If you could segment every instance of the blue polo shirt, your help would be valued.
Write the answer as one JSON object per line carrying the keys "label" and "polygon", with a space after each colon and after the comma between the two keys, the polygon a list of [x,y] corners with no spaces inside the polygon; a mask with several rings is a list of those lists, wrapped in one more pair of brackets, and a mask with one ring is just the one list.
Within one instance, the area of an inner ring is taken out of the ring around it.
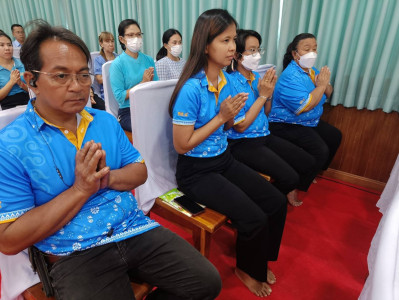
{"label": "blue polo shirt", "polygon": [[[248,98],[244,106],[234,119],[234,123],[237,124],[245,120],[245,116],[251,107],[255,102],[259,96],[258,85],[260,79],[260,75],[256,72],[252,72],[255,79],[251,82],[244,77],[240,72],[236,71],[230,74],[232,80],[232,85],[234,89],[235,94],[243,92],[248,94]],[[248,127],[245,131],[241,133],[231,128],[228,131],[228,139],[253,138],[265,136],[270,134],[268,122],[263,106],[255,120]]]}
{"label": "blue polo shirt", "polygon": [[[102,67],[105,62],[106,64],[106,61],[103,56],[99,55],[94,59],[94,75],[102,75]],[[103,84],[99,84],[100,88],[101,98],[104,99],[104,93]],[[117,53],[113,53],[115,58],[119,55]]]}
{"label": "blue polo shirt", "polygon": [[[194,130],[202,127],[214,118],[220,112],[220,104],[230,95],[234,95],[230,82],[229,76],[226,72],[222,71],[222,80],[226,81],[223,87],[219,91],[217,98],[214,92],[210,91],[210,87],[204,69],[186,81],[178,95],[173,110],[173,124],[180,125],[194,125]],[[222,125],[200,144],[183,155],[195,157],[213,157],[221,154],[227,149],[227,133],[223,129],[224,125]]]}
{"label": "blue polo shirt", "polygon": [[125,99],[127,91],[141,82],[143,78],[144,71],[150,67],[154,67],[154,76],[153,80],[157,82],[158,78],[155,68],[155,64],[153,58],[142,53],[138,52],[137,60],[124,52],[116,58],[112,63],[110,69],[110,81],[113,93],[118,103],[120,108],[125,108],[130,107],[129,98]]}
{"label": "blue polo shirt", "polygon": [[[309,104],[311,100],[311,96],[310,93],[316,88],[315,84],[308,74],[307,74],[293,59],[284,71],[283,71],[276,84],[273,96],[273,101],[271,111],[269,115],[269,122],[278,122],[295,124],[299,124],[305,126],[313,127],[317,126],[320,118],[323,112],[323,105],[326,99],[324,94],[318,105],[308,112],[302,112]],[[315,68],[311,68],[311,75],[316,76],[320,72]]]}
{"label": "blue polo shirt", "polygon": [[[14,65],[11,71],[5,68],[1,66],[0,67],[0,88],[2,88],[9,82],[12,70],[18,69],[20,72],[22,81],[25,82],[23,78],[23,74],[25,71],[24,66],[20,60],[16,58],[12,58],[14,61]],[[26,93],[18,84],[14,84],[8,95],[9,96],[19,93],[23,92]]]}
{"label": "blue polo shirt", "polygon": [[[0,131],[0,159],[2,167],[0,169],[0,223],[12,222],[33,208],[48,202],[73,185],[75,178],[75,156],[78,148],[68,140],[65,134],[59,129],[44,122],[35,111],[30,101],[27,110],[12,123]],[[74,251],[84,250],[92,247],[122,240],[142,233],[152,229],[159,225],[144,215],[138,207],[137,201],[130,192],[113,190],[106,187],[90,197],[75,217],[57,232],[36,244],[40,250],[57,255],[67,255]],[[106,151],[107,164],[112,170],[121,168],[131,163],[138,163],[142,161],[142,157],[129,141],[115,118],[108,113],[90,108],[85,108],[93,119],[87,128],[82,145],[88,141],[93,140],[102,144],[102,148]],[[62,180],[57,172],[57,167],[62,175]],[[113,233],[109,234],[112,227]]]}

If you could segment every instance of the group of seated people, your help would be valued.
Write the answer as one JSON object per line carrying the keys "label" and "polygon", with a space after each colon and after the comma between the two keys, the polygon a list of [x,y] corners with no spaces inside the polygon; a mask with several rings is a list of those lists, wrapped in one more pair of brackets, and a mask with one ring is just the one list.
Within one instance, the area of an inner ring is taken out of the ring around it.
{"label": "group of seated people", "polygon": [[[109,114],[100,110],[85,107],[90,91],[91,82],[88,65],[90,53],[83,41],[67,29],[40,24],[30,33],[21,50],[21,62],[25,68],[22,82],[19,75],[13,82],[31,88],[37,97],[29,102],[25,113],[0,132],[0,159],[4,166],[0,171],[0,253],[14,254],[34,245],[47,262],[54,294],[61,299],[133,299],[128,277],[132,276],[158,287],[146,299],[215,299],[220,292],[221,281],[217,270],[188,243],[143,214],[130,191],[145,182],[147,175],[146,166],[139,152],[131,145],[122,129],[131,130],[129,99],[129,91],[138,84],[152,80],[179,78],[170,100],[169,111],[173,125],[173,144],[178,155],[176,177],[179,189],[191,199],[227,216],[237,230],[235,274],[251,292],[260,297],[269,296],[276,277],[268,266],[268,262],[277,260],[287,212],[287,201],[294,206],[302,205],[296,190],[306,191],[320,171],[327,168],[339,146],[341,138],[340,130],[320,120],[326,98],[331,96],[330,71],[325,65],[320,71],[313,67],[317,56],[317,38],[307,33],[297,35],[287,48],[284,58],[284,70],[278,80],[275,69],[269,68],[262,79],[256,71],[263,53],[261,36],[255,31],[238,29],[237,21],[224,9],[211,9],[201,14],[196,21],[187,62],[180,58],[182,38],[178,30],[168,29],[163,36],[163,46],[157,56],[157,62],[141,52],[143,34],[138,23],[131,19],[123,20],[118,27],[119,40],[124,51],[120,56],[114,53],[114,37],[106,31],[100,34],[101,55],[95,60],[95,79],[102,83],[101,65],[112,59],[110,78],[113,92],[119,104],[119,122]],[[9,38],[0,36],[0,49],[9,47]],[[273,179],[270,183],[260,173],[267,174]],[[7,55],[9,62],[17,60]],[[1,53],[0,65],[5,61]]]}

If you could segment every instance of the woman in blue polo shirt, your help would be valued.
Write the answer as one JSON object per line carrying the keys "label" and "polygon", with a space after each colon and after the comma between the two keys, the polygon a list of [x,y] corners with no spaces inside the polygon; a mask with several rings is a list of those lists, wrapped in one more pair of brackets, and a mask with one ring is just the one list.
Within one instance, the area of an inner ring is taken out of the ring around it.
{"label": "woman in blue polo shirt", "polygon": [[110,81],[113,93],[119,105],[118,118],[123,129],[131,132],[131,122],[130,111],[129,92],[133,87],[141,83],[158,79],[153,58],[140,52],[143,42],[141,29],[138,23],[132,19],[126,19],[121,22],[118,27],[119,41],[122,48],[125,51],[114,60],[110,68]]}
{"label": "woman in blue polo shirt", "polygon": [[260,35],[255,30],[237,30],[236,54],[232,64],[228,69],[231,75],[236,92],[245,92],[249,94],[248,99],[244,107],[235,118],[235,124],[228,132],[229,143],[233,157],[259,172],[273,177],[273,183],[282,193],[287,194],[288,202],[294,206],[298,206],[303,203],[298,199],[296,189],[302,189],[302,181],[312,170],[314,163],[313,157],[305,151],[286,140],[270,134],[267,116],[271,107],[271,99],[277,78],[274,68],[268,69],[262,80],[256,71],[263,51],[260,47],[262,40]]}
{"label": "woman in blue polo shirt", "polygon": [[342,135],[338,129],[320,119],[326,98],[331,97],[333,89],[330,83],[330,69],[326,66],[322,67],[320,71],[313,67],[317,56],[317,42],[315,36],[309,33],[303,33],[296,36],[287,48],[283,61],[283,66],[284,70],[276,84],[273,96],[272,108],[269,115],[270,129],[273,134],[287,140],[303,149],[313,156],[315,160],[315,171],[307,179],[307,186],[308,188],[319,171],[327,169],[335,154],[340,144]]}
{"label": "woman in blue polo shirt", "polygon": [[1,31],[0,32],[0,106],[2,111],[19,105],[25,105],[29,102],[29,97],[26,84],[22,80],[22,75],[25,71],[24,67],[20,60],[16,58],[13,58],[13,48],[11,39],[8,35]]}
{"label": "woman in blue polo shirt", "polygon": [[223,128],[233,121],[234,117],[244,105],[248,95],[244,92],[234,96],[229,77],[222,69],[230,64],[235,54],[236,21],[226,10],[214,9],[205,12],[199,17],[195,25],[189,57],[181,76],[172,95],[169,110],[173,118],[173,138],[174,146],[179,155],[177,165],[176,177],[179,189],[195,201],[226,215],[237,229],[236,256],[236,275],[256,296],[268,296],[271,292],[270,285],[276,282],[274,274],[267,267],[268,261],[277,260],[286,214],[286,197],[256,172],[233,158],[227,147],[227,135]]}

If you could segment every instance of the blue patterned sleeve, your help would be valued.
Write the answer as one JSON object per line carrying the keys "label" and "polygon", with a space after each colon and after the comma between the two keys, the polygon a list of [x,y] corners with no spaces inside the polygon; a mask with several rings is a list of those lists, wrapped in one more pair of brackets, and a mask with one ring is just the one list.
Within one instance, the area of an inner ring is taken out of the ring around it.
{"label": "blue patterned sleeve", "polygon": [[193,86],[188,82],[186,82],[180,91],[177,97],[173,110],[173,124],[180,125],[194,125],[196,122],[198,117],[200,102],[200,92]]}
{"label": "blue patterned sleeve", "polygon": [[0,170],[0,224],[14,221],[28,211],[35,207],[34,197],[29,178],[24,171],[24,168],[20,161],[8,151],[3,148],[0,151],[0,159],[2,163]]}

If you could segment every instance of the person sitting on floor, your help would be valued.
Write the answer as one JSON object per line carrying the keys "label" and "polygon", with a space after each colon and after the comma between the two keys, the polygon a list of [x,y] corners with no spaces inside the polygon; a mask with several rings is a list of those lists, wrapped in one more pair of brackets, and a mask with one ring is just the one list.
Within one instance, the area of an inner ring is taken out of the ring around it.
{"label": "person sitting on floor", "polygon": [[146,181],[147,173],[145,164],[139,152],[132,146],[115,118],[106,112],[85,107],[89,95],[91,80],[88,68],[90,53],[83,41],[69,30],[40,23],[29,35],[21,50],[21,59],[27,69],[23,76],[36,95],[36,99],[30,101],[24,114],[0,131],[0,159],[2,163],[0,170],[0,197],[1,201],[0,220],[0,252],[8,255],[15,254],[33,245],[40,251],[38,255],[44,258],[48,265],[51,283],[57,299],[93,299],[108,300],[134,299],[129,277],[133,277],[158,287],[147,299],[214,299],[221,290],[220,276],[214,266],[186,241],[149,218],[138,207],[138,203],[130,191]]}

